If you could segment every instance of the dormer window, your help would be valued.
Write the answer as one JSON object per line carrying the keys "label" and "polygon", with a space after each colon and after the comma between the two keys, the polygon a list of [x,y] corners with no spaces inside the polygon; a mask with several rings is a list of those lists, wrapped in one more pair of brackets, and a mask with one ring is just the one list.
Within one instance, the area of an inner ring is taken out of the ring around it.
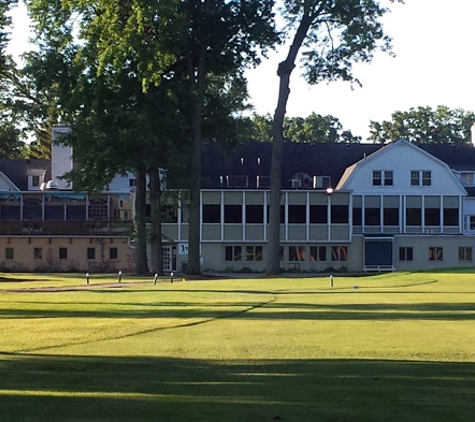
{"label": "dormer window", "polygon": [[28,181],[28,190],[40,190],[44,182],[45,170],[36,169],[31,169],[27,171]]}
{"label": "dormer window", "polygon": [[474,174],[472,173],[461,173],[461,179],[463,186],[471,187],[474,186]]}

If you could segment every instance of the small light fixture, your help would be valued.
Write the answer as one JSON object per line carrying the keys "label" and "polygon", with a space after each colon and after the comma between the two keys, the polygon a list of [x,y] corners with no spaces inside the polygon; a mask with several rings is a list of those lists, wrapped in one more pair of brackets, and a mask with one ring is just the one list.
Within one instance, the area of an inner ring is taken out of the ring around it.
{"label": "small light fixture", "polygon": [[329,187],[326,189],[327,196],[328,195],[332,195],[333,192],[333,188]]}

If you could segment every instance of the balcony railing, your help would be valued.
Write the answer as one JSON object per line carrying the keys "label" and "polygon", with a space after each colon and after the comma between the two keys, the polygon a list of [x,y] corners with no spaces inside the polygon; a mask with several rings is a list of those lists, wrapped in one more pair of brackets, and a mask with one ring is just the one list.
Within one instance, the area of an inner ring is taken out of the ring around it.
{"label": "balcony railing", "polygon": [[4,236],[13,235],[61,235],[72,236],[76,235],[95,236],[124,236],[131,233],[133,221],[34,221],[0,220],[0,235]]}

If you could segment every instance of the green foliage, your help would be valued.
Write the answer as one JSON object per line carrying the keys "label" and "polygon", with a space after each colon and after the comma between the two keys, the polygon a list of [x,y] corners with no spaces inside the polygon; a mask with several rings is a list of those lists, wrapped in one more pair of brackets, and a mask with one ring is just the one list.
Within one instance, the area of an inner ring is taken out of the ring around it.
{"label": "green foliage", "polygon": [[[284,120],[283,132],[285,141],[300,143],[335,143],[340,142],[353,143],[357,143],[361,141],[361,137],[355,136],[348,130],[344,130],[338,118],[330,115],[324,116],[314,113],[312,113],[305,118],[299,117],[286,117]],[[271,115],[259,115],[255,114],[242,123],[242,133],[247,135],[242,137],[244,141],[267,142],[272,141],[272,127],[273,121]]]}
{"label": "green foliage", "polygon": [[372,121],[370,124],[370,135],[369,139],[379,143],[383,143],[397,140],[403,138],[411,142],[418,143],[464,143],[471,142],[471,128],[475,121],[475,113],[461,109],[451,109],[446,106],[437,106],[436,110],[428,106],[424,107],[411,108],[406,112],[397,111],[392,114],[391,121],[376,122]]}

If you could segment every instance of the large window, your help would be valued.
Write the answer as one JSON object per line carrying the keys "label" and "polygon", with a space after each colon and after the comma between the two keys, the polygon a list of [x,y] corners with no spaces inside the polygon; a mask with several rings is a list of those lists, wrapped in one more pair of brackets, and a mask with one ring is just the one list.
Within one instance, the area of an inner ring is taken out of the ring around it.
{"label": "large window", "polygon": [[40,201],[36,199],[28,199],[24,201],[23,210],[23,218],[26,220],[42,220],[42,205]]}
{"label": "large window", "polygon": [[306,222],[306,206],[304,205],[289,205],[288,208],[288,222],[292,224],[305,224]]}
{"label": "large window", "polygon": [[202,210],[203,216],[202,214],[203,223],[220,223],[221,219],[220,214],[220,205],[218,204],[203,204]]}
{"label": "large window", "polygon": [[106,200],[101,198],[97,199],[92,199],[89,204],[88,211],[88,216],[90,220],[108,220],[108,205]]}
{"label": "large window", "polygon": [[459,210],[456,208],[446,208],[443,210],[444,226],[458,226],[459,224]]}
{"label": "large window", "polygon": [[365,208],[365,225],[368,226],[376,226],[380,225],[380,209],[378,208]]}
{"label": "large window", "polygon": [[349,210],[348,205],[332,205],[331,208],[331,223],[341,224],[345,224],[348,223],[349,219]]}
{"label": "large window", "polygon": [[264,209],[262,205],[246,205],[246,223],[255,224],[260,224],[264,222]]}
{"label": "large window", "polygon": [[421,209],[419,208],[407,208],[406,211],[406,224],[409,226],[421,226],[422,222],[422,217]]}
{"label": "large window", "polygon": [[310,205],[310,223],[313,224],[326,224],[328,219],[327,212],[327,205]]}
{"label": "large window", "polygon": [[224,208],[224,213],[225,223],[242,223],[242,205],[225,205]]}
{"label": "large window", "polygon": [[399,212],[398,208],[385,208],[383,211],[384,225],[387,226],[398,226],[399,224]]}
{"label": "large window", "polygon": [[437,208],[425,208],[424,213],[425,221],[425,225],[432,226],[436,226],[440,225],[440,210]]}

